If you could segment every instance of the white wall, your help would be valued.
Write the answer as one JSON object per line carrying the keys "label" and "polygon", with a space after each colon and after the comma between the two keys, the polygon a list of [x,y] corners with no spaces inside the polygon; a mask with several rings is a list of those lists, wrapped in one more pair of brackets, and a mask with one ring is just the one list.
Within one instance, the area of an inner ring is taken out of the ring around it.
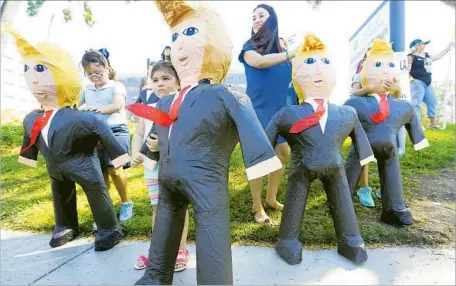
{"label": "white wall", "polygon": [[[28,89],[23,74],[23,66],[21,58],[14,43],[13,39],[9,34],[1,32],[1,51],[0,84],[1,110],[3,115],[6,110],[10,110],[17,114],[20,118],[24,114],[36,108],[39,108],[39,104]],[[13,23],[17,11],[24,8],[24,3],[21,3],[9,1],[2,16],[2,22]]]}

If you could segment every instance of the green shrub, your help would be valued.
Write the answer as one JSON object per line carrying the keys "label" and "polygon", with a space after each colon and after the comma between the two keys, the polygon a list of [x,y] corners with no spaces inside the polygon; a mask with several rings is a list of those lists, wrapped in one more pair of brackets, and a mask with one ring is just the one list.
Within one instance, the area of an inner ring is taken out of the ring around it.
{"label": "green shrub", "polygon": [[17,123],[8,123],[10,124],[2,125],[1,128],[0,140],[1,152],[3,153],[9,149],[11,149],[15,150],[20,147],[23,137],[23,127],[21,124]]}

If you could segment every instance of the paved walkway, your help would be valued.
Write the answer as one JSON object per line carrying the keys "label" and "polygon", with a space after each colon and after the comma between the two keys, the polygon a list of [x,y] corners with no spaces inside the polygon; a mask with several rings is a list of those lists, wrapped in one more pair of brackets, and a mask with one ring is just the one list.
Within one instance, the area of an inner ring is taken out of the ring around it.
{"label": "paved walkway", "polygon": [[[373,249],[368,251],[369,259],[362,266],[358,266],[338,255],[336,250],[310,251],[304,250],[302,263],[295,266],[289,266],[278,257],[272,248],[261,247],[237,246],[233,250],[234,284],[269,285],[275,284],[300,285],[310,284],[363,285],[394,285],[398,284],[429,285],[442,284],[455,286],[455,249],[437,250],[410,248]],[[147,252],[149,242],[125,242],[106,252],[94,252],[92,239],[79,239],[57,249],[51,249],[48,245],[49,236],[1,230],[1,276],[0,285],[131,285],[142,275],[142,271],[134,270],[133,265],[139,254]],[[190,260],[188,269],[175,275],[173,284],[196,284],[195,247],[190,245]]]}

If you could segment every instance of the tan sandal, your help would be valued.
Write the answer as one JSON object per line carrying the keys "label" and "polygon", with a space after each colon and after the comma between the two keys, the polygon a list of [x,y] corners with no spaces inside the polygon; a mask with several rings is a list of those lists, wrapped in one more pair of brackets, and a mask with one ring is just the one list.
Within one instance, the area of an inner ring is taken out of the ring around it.
{"label": "tan sandal", "polygon": [[268,215],[265,212],[262,206],[261,206],[257,208],[253,210],[252,209],[252,214],[254,217],[255,222],[261,224],[272,225],[272,222]]}
{"label": "tan sandal", "polygon": [[265,201],[265,205],[267,209],[271,209],[276,210],[283,211],[283,204],[282,204],[277,201],[276,201],[271,205],[266,202]]}

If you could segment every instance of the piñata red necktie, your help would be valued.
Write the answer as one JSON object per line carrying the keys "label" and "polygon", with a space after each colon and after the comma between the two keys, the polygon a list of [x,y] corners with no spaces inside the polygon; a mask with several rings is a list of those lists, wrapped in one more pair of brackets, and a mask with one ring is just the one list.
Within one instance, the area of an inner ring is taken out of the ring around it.
{"label": "pi\u00f1ata red necktie", "polygon": [[315,102],[317,102],[318,106],[315,113],[297,121],[293,124],[289,132],[292,133],[299,133],[317,124],[326,111],[326,110],[323,105],[324,101],[324,99],[314,99]]}
{"label": "pi\u00f1ata red necktie", "polygon": [[45,111],[44,115],[37,118],[34,123],[32,127],[31,137],[30,140],[29,145],[24,148],[21,149],[20,154],[22,154],[25,152],[34,145],[42,129],[45,127],[49,120],[54,110],[47,110],[49,111]]}
{"label": "pi\u00f1ata red necktie", "polygon": [[387,100],[387,94],[379,94],[380,98],[381,98],[379,104],[379,112],[371,115],[371,119],[375,122],[374,123],[378,124],[387,119],[389,115],[389,104]]}
{"label": "pi\u00f1ata red necktie", "polygon": [[147,119],[152,121],[159,125],[164,127],[168,127],[177,119],[179,110],[183,100],[183,97],[191,86],[189,85],[182,89],[178,94],[176,98],[172,104],[169,113],[160,110],[160,109],[143,104],[140,103],[127,106],[126,109],[128,110],[137,116],[141,118]]}

